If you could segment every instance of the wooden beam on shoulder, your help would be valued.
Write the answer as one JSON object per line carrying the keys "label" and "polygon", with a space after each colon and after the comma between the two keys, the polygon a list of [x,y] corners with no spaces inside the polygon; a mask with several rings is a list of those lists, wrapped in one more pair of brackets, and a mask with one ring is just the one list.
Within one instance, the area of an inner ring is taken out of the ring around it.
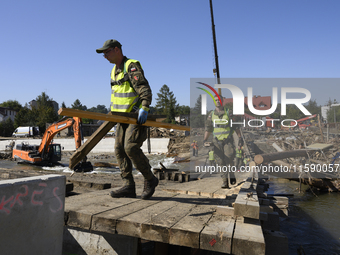
{"label": "wooden beam on shoulder", "polygon": [[[111,114],[107,114],[92,112],[66,108],[60,108],[58,112],[59,115],[67,116],[84,118],[100,120],[114,122],[119,123],[132,124],[136,124],[136,118],[129,117],[116,114],[112,111]],[[161,122],[158,122],[154,120],[150,120],[150,118],[148,115],[148,119],[144,125],[142,126],[148,126],[172,129],[190,131],[190,126],[184,126],[180,125]]]}

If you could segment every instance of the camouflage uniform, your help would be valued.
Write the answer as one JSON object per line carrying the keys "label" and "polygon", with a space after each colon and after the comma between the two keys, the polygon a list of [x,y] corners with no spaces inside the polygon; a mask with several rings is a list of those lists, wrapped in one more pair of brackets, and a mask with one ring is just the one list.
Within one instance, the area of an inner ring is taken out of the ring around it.
{"label": "camouflage uniform", "polygon": [[[121,172],[121,176],[128,186],[129,185],[134,184],[132,173],[132,163],[142,174],[146,180],[150,180],[153,176],[148,158],[144,154],[140,148],[147,137],[147,127],[145,126],[130,124],[125,124],[119,123],[117,126],[115,144],[115,153]],[[151,103],[152,99],[152,93],[148,82],[144,76],[143,70],[138,62],[136,63],[132,63],[127,67],[130,83],[138,95],[142,105],[148,108]],[[117,75],[124,70],[124,64],[127,58],[125,56],[120,66],[116,68],[115,75]]]}
{"label": "camouflage uniform", "polygon": [[[233,135],[233,128],[231,128],[231,131],[227,139],[221,140],[216,139],[218,138],[213,137],[212,141],[213,145],[215,164],[221,166],[221,167],[226,166],[234,166],[235,150]],[[224,114],[224,110],[223,112],[218,112],[215,110],[210,112],[207,118],[206,123],[206,131],[210,133],[213,133],[214,129],[212,118],[213,113],[221,118]],[[224,181],[228,178],[228,172],[224,172],[220,175]],[[235,178],[234,173],[230,171],[230,179]],[[231,119],[230,116],[229,119]]]}

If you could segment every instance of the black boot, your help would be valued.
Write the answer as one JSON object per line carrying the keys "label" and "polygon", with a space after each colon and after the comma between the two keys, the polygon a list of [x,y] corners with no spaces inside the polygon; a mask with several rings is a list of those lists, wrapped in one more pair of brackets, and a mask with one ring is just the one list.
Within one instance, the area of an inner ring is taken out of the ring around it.
{"label": "black boot", "polygon": [[153,177],[150,181],[146,180],[145,179],[144,185],[144,189],[142,193],[141,198],[145,200],[150,198],[154,193],[155,191],[155,187],[158,185],[159,181],[154,175]]}
{"label": "black boot", "polygon": [[126,197],[131,198],[136,198],[136,192],[135,185],[133,184],[129,185],[126,185],[121,188],[117,190],[111,191],[110,194],[111,197],[116,198]]}
{"label": "black boot", "polygon": [[229,188],[228,179],[222,179],[223,181],[221,188],[225,189],[228,188]]}

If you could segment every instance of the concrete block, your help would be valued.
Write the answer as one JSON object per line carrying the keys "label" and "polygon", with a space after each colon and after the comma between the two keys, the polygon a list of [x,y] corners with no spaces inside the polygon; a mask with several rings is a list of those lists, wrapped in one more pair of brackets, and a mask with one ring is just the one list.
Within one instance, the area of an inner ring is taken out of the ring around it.
{"label": "concrete block", "polygon": [[234,216],[234,209],[233,207],[223,206],[217,206],[216,210],[216,214],[219,214],[227,216]]}
{"label": "concrete block", "polygon": [[1,254],[43,254],[60,255],[62,251],[64,216],[65,195],[66,185],[66,177],[61,175],[47,175],[40,176],[0,181],[0,225],[2,230],[0,233],[0,240]]}
{"label": "concrete block", "polygon": [[63,254],[83,254],[100,255],[105,254],[116,255],[120,254],[129,255],[137,255],[138,247],[138,238],[134,237],[127,236],[115,234],[100,233],[96,233],[84,231],[80,231],[75,229],[64,227],[64,235],[63,250]]}

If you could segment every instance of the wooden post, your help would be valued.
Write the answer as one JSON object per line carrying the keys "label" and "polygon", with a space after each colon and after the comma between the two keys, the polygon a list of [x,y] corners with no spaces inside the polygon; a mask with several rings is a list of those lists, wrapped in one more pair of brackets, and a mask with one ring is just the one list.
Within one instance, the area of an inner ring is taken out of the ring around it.
{"label": "wooden post", "polygon": [[278,152],[274,153],[263,154],[259,154],[254,157],[254,160],[256,164],[260,164],[277,160],[282,159],[294,157],[308,157],[307,152],[307,150],[299,149],[301,150],[295,150]]}
{"label": "wooden post", "polygon": [[85,143],[76,150],[70,158],[69,161],[69,168],[72,169],[96,146],[105,135],[109,132],[111,128],[115,126],[118,123],[106,121],[99,127]]}
{"label": "wooden post", "polygon": [[320,130],[322,141],[323,143],[324,141],[323,132],[321,126],[320,116],[318,113],[318,122]]}

